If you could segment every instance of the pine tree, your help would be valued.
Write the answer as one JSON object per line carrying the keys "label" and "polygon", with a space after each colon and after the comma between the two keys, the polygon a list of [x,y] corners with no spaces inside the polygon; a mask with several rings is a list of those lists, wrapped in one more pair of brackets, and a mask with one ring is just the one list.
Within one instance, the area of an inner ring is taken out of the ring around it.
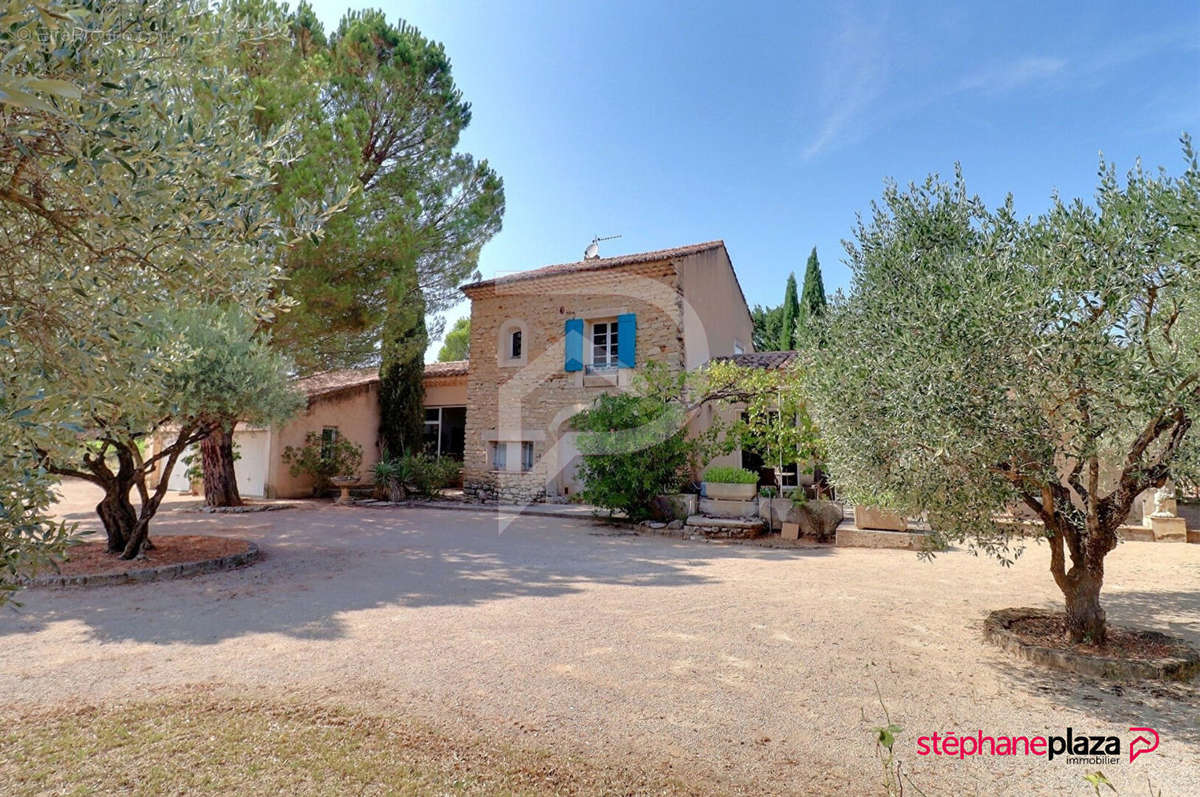
{"label": "pine tree", "polygon": [[438,362],[444,362],[455,361],[469,359],[470,318],[460,318],[455,324],[451,330],[445,334],[443,345],[438,353]]}
{"label": "pine tree", "polygon": [[813,248],[807,262],[802,294],[800,300],[796,337],[799,338],[800,330],[806,330],[810,320],[822,314],[826,306],[827,302],[820,266],[815,246]]}
{"label": "pine tree", "polygon": [[797,292],[797,283],[794,273],[790,273],[786,285],[785,293],[782,310],[782,320],[778,342],[778,350],[792,350],[794,344],[796,325],[799,319],[800,307]]}

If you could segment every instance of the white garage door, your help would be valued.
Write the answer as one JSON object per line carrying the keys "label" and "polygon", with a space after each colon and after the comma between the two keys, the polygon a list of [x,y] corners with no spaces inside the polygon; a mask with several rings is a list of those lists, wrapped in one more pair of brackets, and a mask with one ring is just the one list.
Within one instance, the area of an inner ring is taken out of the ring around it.
{"label": "white garage door", "polygon": [[194,456],[198,458],[200,454],[197,446],[189,446],[177,460],[168,479],[168,490],[186,493],[190,492],[191,487],[186,475],[189,465],[186,458]]}
{"label": "white garage door", "polygon": [[235,461],[235,469],[239,494],[243,496],[263,496],[269,463],[269,432],[265,430],[241,430],[234,433],[235,450],[239,456]]}

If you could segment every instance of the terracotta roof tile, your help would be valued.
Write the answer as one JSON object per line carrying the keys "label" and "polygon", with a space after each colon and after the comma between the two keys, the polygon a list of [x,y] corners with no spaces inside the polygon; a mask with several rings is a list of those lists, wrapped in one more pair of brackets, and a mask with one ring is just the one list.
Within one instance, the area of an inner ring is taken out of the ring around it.
{"label": "terracotta roof tile", "polygon": [[467,375],[468,371],[469,360],[447,361],[446,362],[426,363],[423,374],[427,377],[446,377]]}
{"label": "terracotta roof tile", "polygon": [[[338,369],[329,370],[296,380],[296,387],[306,394],[309,400],[347,390],[377,383],[380,379],[378,367],[373,367]],[[426,377],[446,377],[466,375],[468,371],[468,360],[424,364],[424,373]]]}
{"label": "terracotta roof tile", "polygon": [[682,257],[724,247],[722,239],[691,245],[653,251],[551,265],[463,285],[460,289],[466,292],[478,288],[521,281],[562,274],[596,271],[622,266],[652,262],[678,257]]}
{"label": "terracotta roof tile", "polygon": [[352,388],[371,384],[379,380],[378,367],[358,368],[336,369],[318,373],[296,380],[296,386],[307,395],[310,400],[314,398]]}

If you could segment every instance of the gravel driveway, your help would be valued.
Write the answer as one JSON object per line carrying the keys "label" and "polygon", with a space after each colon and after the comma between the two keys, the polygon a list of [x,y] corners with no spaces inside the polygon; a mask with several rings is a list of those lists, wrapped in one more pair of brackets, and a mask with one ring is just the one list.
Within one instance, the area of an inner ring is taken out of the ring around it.
{"label": "gravel driveway", "polygon": [[[879,771],[870,727],[884,722],[874,683],[902,731],[895,747],[906,771],[926,793],[1090,794],[1082,775],[1096,768],[1037,758],[945,760],[917,756],[916,737],[939,732],[1002,734],[1119,734],[1127,745],[1130,726],[1153,726],[1162,738],[1158,751],[1103,770],[1122,793],[1145,793],[1147,778],[1164,794],[1195,794],[1200,783],[1200,688],[1189,686],[1116,686],[1045,671],[1011,659],[981,642],[980,625],[987,610],[1009,606],[1059,606],[1044,547],[1032,549],[1010,569],[958,550],[921,563],[912,553],[853,549],[780,550],[632,536],[586,522],[527,516],[500,528],[495,513],[316,506],[242,516],[182,513],[174,501],[155,526],[155,533],[229,534],[255,540],[265,559],[248,569],[165,583],[89,589],[26,591],[20,611],[0,610],[0,691],[12,711],[33,705],[129,700],[186,687],[309,696],[374,711],[399,712],[612,762],[649,762],[738,791],[878,793]],[[1105,600],[1111,621],[1170,631],[1200,646],[1200,545],[1126,543],[1110,555]],[[63,512],[94,526],[85,486],[70,485]]]}

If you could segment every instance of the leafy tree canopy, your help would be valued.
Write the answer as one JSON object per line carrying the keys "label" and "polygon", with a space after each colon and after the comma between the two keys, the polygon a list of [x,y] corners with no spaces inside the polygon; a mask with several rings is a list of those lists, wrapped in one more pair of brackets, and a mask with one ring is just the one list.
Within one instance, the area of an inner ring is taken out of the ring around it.
{"label": "leafy tree canopy", "polygon": [[463,318],[458,320],[445,337],[443,345],[440,350],[438,356],[438,362],[446,362],[469,359],[470,318]]}
{"label": "leafy tree canopy", "polygon": [[1200,173],[1190,142],[1185,139],[1186,168],[1179,178],[1133,170],[1124,182],[1104,163],[1094,204],[1055,198],[1048,213],[1027,222],[1016,219],[1010,200],[994,210],[967,192],[960,173],[949,184],[934,177],[905,189],[891,184],[847,247],[854,282],[851,294],[831,304],[822,331],[829,345],[809,358],[811,408],[828,444],[830,469],[844,495],[913,512],[925,511],[936,530],[1006,558],[1011,552],[1005,526],[996,526],[995,514],[1023,504],[1044,523],[1054,577],[1066,597],[1071,638],[1104,642],[1105,626],[1099,599],[1104,557],[1117,543],[1117,530],[1139,492],[1196,475],[1195,423],[1200,411]]}

